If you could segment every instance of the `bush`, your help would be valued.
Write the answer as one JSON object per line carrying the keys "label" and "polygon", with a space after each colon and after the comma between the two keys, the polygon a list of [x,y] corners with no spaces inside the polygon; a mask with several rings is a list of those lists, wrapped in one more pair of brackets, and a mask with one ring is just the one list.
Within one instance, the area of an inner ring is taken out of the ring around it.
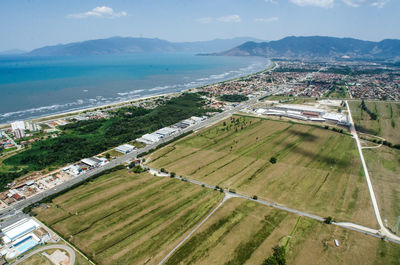
{"label": "bush", "polygon": [[266,259],[262,264],[263,265],[286,265],[286,256],[285,247],[283,246],[275,246],[273,249],[273,255]]}
{"label": "bush", "polygon": [[277,158],[275,157],[271,157],[270,160],[271,163],[274,164],[277,162]]}
{"label": "bush", "polygon": [[170,175],[173,179],[176,175],[176,173],[175,172],[171,172]]}
{"label": "bush", "polygon": [[165,173],[166,173],[168,172],[164,169],[166,168],[162,168],[161,167],[160,172]]}
{"label": "bush", "polygon": [[254,199],[252,200],[258,200],[258,198],[255,194],[252,198]]}
{"label": "bush", "polygon": [[324,222],[327,224],[331,224],[333,220],[334,219],[330,216],[329,216],[325,218]]}

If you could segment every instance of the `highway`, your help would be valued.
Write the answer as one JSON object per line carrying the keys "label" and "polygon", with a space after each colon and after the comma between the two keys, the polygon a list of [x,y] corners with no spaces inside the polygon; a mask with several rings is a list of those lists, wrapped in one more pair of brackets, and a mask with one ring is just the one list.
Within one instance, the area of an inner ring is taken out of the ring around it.
{"label": "highway", "polygon": [[[110,161],[110,162],[101,167],[95,168],[59,185],[50,189],[38,193],[24,200],[15,203],[4,209],[0,210],[0,218],[4,220],[8,218],[15,219],[17,220],[16,216],[20,215],[20,211],[26,207],[45,198],[58,192],[68,188],[89,178],[96,174],[97,174],[129,161],[135,158],[140,154],[145,153],[156,148],[160,145],[170,141],[182,135],[191,131],[195,131],[212,125],[222,120],[227,118],[237,111],[256,102],[260,98],[271,93],[267,93],[259,97],[254,98],[246,102],[242,103],[231,109],[220,113],[208,119],[194,125],[181,130],[174,134],[164,138],[161,141],[151,144]],[[24,218],[22,214],[20,218]]]}

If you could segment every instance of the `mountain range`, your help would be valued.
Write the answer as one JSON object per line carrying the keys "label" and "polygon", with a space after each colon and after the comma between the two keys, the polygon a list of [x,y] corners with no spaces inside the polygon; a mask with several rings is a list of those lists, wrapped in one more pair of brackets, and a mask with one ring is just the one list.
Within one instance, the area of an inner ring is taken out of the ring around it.
{"label": "mountain range", "polygon": [[250,41],[229,50],[223,52],[212,54],[215,55],[243,56],[261,56],[271,58],[298,58],[296,59],[337,58],[387,59],[400,60],[400,40],[390,39],[386,39],[379,42],[370,41],[366,41],[350,38],[341,38],[317,36],[303,37],[290,36],[277,41],[261,42]]}
{"label": "mountain range", "polygon": [[113,38],[91,40],[66,44],[61,44],[53,46],[47,46],[33,50],[27,54],[29,55],[38,56],[76,56],[83,55],[106,54],[144,53],[149,52],[157,53],[176,52],[207,53],[212,53],[230,49],[234,47],[249,41],[262,41],[258,39],[242,37],[241,38],[225,39],[217,39],[209,41],[187,42],[172,42],[155,38],[144,38],[122,37],[111,37]]}

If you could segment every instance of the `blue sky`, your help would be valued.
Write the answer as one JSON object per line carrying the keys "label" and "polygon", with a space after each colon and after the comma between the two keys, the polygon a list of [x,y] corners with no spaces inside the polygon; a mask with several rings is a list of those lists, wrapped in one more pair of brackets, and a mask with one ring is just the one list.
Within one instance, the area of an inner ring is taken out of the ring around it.
{"label": "blue sky", "polygon": [[303,36],[318,35],[342,37],[351,37],[376,41],[388,38],[400,38],[399,0],[78,0],[0,0],[0,50],[17,49],[30,50],[41,46],[115,36],[131,36],[156,37],[172,41],[189,41],[248,36],[268,40],[275,40],[290,35]]}

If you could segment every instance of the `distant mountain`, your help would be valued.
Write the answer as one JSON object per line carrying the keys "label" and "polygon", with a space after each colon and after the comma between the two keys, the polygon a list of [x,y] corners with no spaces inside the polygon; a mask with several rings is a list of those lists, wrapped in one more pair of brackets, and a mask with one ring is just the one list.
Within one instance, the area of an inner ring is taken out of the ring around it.
{"label": "distant mountain", "polygon": [[18,55],[26,53],[27,52],[22,50],[16,49],[10,49],[12,50],[0,51],[0,55]]}
{"label": "distant mountain", "polygon": [[389,39],[378,42],[366,41],[350,38],[320,37],[322,36],[300,37],[290,36],[277,41],[263,42],[247,42],[227,51],[213,54],[216,55],[244,56],[262,56],[272,58],[303,58],[307,59],[324,58],[339,58],[344,56],[352,58],[377,59],[400,59],[400,40],[393,40]]}
{"label": "distant mountain", "polygon": [[209,41],[187,42],[176,43],[154,38],[144,38],[122,37],[114,37],[112,38],[91,40],[66,44],[61,44],[54,46],[48,46],[36,49],[30,52],[29,55],[46,56],[63,56],[82,55],[105,54],[118,54],[135,53],[158,52],[162,53],[171,52],[183,52],[206,53],[211,53],[226,50],[248,41],[261,41],[253,38],[218,39]]}

